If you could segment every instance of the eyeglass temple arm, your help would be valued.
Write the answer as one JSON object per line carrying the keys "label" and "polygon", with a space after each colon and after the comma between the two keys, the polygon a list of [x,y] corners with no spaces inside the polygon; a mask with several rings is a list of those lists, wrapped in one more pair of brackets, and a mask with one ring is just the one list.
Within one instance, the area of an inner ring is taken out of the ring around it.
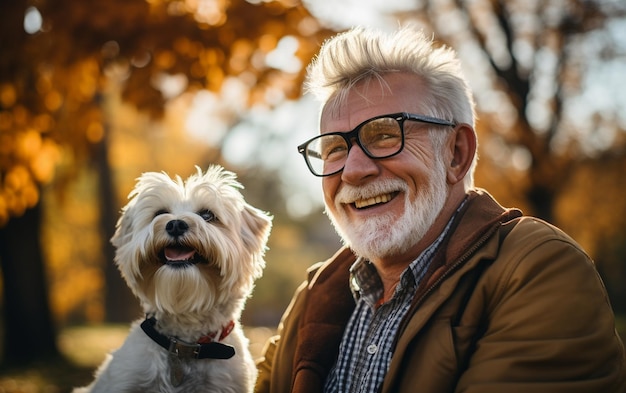
{"label": "eyeglass temple arm", "polygon": [[405,113],[406,119],[409,120],[417,121],[438,125],[455,127],[457,125],[453,122],[433,117],[424,115],[416,115],[408,113]]}
{"label": "eyeglass temple arm", "polygon": [[[321,155],[316,152],[312,151],[309,151],[305,154],[308,156],[321,159],[322,158]],[[306,150],[304,146],[299,146],[298,149],[299,153],[304,155]]]}

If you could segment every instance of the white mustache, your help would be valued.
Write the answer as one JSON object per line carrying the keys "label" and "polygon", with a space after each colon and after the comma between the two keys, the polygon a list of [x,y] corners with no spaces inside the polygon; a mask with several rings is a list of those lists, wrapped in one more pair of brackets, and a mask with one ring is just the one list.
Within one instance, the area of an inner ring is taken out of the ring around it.
{"label": "white mustache", "polygon": [[374,183],[370,183],[363,186],[354,186],[343,184],[336,195],[335,202],[339,204],[350,204],[360,200],[365,200],[386,194],[397,192],[407,191],[408,187],[407,183],[399,179],[385,179]]}

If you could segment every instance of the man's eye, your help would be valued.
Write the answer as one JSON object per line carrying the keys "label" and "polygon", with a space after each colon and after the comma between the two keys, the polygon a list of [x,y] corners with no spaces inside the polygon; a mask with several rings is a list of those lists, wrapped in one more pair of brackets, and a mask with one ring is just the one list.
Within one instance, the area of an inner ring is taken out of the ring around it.
{"label": "man's eye", "polygon": [[341,158],[346,155],[347,150],[347,146],[343,143],[336,143],[324,146],[324,149],[321,154],[322,159],[326,161],[333,161]]}
{"label": "man's eye", "polygon": [[217,220],[217,218],[213,212],[207,209],[206,209],[198,212],[197,214],[201,216],[201,218],[207,222],[209,222]]}

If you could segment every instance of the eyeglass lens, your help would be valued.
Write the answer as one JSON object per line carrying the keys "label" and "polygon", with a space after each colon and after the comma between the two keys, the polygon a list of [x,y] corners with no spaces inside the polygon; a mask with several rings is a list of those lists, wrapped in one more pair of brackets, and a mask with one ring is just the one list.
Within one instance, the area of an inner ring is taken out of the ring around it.
{"label": "eyeglass lens", "polygon": [[305,155],[312,171],[318,175],[328,175],[339,171],[344,167],[350,147],[347,139],[354,136],[350,134],[356,132],[356,142],[370,158],[384,158],[395,154],[402,148],[402,130],[400,120],[393,117],[383,117],[381,118],[373,119],[363,124],[357,129],[347,135],[345,133],[339,134],[333,133],[322,135],[313,140],[306,146]]}

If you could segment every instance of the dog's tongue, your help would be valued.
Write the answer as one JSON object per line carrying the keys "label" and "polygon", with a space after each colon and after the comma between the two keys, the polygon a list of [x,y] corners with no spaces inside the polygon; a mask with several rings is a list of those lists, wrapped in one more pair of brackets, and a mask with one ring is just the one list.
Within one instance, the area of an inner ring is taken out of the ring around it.
{"label": "dog's tongue", "polygon": [[174,261],[180,261],[189,260],[193,258],[195,254],[195,252],[193,249],[176,247],[167,247],[164,251],[165,256],[167,260]]}

